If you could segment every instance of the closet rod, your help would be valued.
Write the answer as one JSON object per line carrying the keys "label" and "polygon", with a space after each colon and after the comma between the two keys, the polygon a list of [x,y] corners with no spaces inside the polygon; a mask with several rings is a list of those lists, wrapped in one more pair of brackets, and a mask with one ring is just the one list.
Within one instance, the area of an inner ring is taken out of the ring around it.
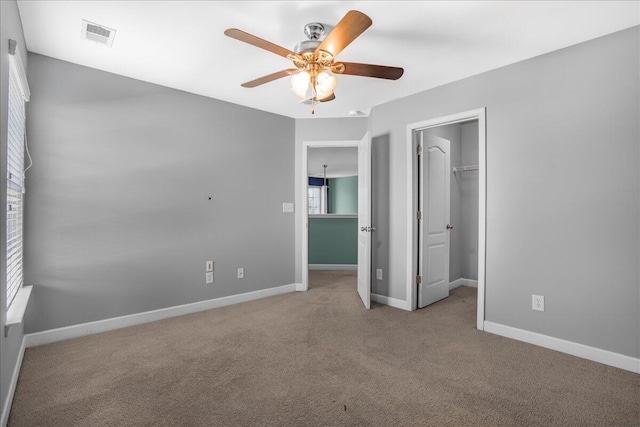
{"label": "closet rod", "polygon": [[460,172],[478,170],[480,166],[476,165],[472,165],[470,166],[461,166],[453,167],[453,172]]}

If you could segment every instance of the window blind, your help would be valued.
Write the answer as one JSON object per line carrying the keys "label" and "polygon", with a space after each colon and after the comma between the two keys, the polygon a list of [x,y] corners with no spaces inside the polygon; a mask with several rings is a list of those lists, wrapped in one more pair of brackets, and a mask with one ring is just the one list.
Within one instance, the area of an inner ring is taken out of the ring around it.
{"label": "window blind", "polygon": [[7,202],[6,211],[7,215],[6,250],[7,293],[6,308],[10,307],[23,283],[23,190],[25,123],[25,102],[21,82],[16,67],[10,65],[9,70],[7,161]]}

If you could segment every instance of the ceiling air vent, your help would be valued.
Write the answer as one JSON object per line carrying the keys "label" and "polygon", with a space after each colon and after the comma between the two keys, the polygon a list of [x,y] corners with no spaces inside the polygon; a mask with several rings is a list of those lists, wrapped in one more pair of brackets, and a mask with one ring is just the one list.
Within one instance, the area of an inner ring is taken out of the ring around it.
{"label": "ceiling air vent", "polygon": [[116,30],[111,29],[82,19],[82,30],[81,34],[82,38],[101,44],[111,47],[115,36]]}

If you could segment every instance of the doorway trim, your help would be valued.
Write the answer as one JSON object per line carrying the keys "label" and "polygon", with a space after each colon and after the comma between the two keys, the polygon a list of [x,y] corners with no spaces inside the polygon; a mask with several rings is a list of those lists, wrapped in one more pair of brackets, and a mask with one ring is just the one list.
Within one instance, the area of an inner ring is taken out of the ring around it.
{"label": "doorway trim", "polygon": [[338,148],[359,147],[360,140],[329,140],[327,141],[303,141],[302,146],[302,173],[302,200],[300,212],[302,235],[302,244],[301,242],[302,255],[301,259],[302,267],[301,271],[302,275],[302,284],[296,289],[299,291],[308,291],[308,270],[309,266],[308,261],[308,173],[308,148]]}
{"label": "doorway trim", "polygon": [[417,168],[414,161],[415,155],[413,148],[413,136],[416,131],[474,120],[478,120],[478,142],[479,146],[478,155],[479,177],[478,230],[478,287],[476,328],[484,331],[485,309],[485,279],[486,257],[486,107],[468,111],[414,123],[407,125],[407,244],[407,286],[406,291],[408,307],[412,310],[417,310],[416,281],[415,273],[417,266],[414,235],[416,229],[415,224],[416,218],[415,213],[417,208],[414,194],[416,189],[414,182],[417,172]]}

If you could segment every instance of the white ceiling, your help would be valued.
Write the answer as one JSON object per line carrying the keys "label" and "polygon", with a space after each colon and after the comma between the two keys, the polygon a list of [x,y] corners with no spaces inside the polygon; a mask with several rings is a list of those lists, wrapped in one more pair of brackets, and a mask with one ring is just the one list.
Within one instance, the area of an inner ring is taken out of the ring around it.
{"label": "white ceiling", "polygon": [[[289,80],[285,78],[252,89],[242,88],[241,83],[290,67],[290,62],[279,56],[224,36],[224,29],[235,27],[290,49],[305,38],[302,27],[311,21],[334,25],[351,9],[361,10],[372,18],[374,24],[339,55],[338,60],[397,66],[405,68],[405,75],[397,81],[340,75],[335,101],[318,105],[314,117],[346,117],[352,109],[368,113],[373,106],[470,76],[640,24],[639,2],[632,1],[293,1],[44,1],[18,0],[28,50],[74,63],[294,118],[311,118],[309,105],[298,104],[299,99],[289,91]],[[109,48],[81,39],[80,30],[82,18],[117,30],[113,47]]]}
{"label": "white ceiling", "polygon": [[307,162],[308,172],[308,176],[315,177],[323,177],[324,170],[323,165],[327,164],[326,177],[329,178],[352,176],[358,175],[358,151],[357,147],[323,147],[315,148],[311,147],[308,151],[308,158]]}

